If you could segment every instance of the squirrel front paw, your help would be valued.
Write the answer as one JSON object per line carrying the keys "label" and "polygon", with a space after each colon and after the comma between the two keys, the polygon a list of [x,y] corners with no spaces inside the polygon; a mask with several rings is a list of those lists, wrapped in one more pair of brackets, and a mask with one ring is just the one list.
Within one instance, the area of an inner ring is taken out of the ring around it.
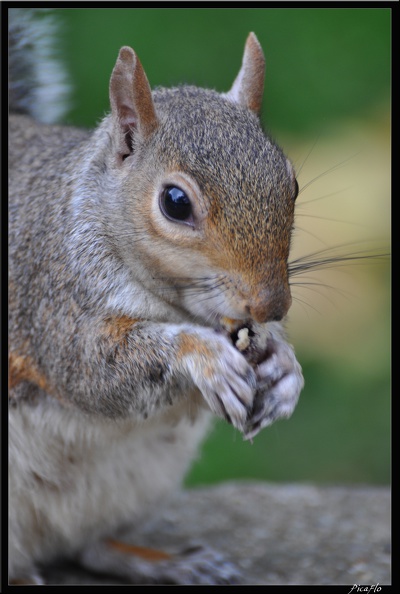
{"label": "squirrel front paw", "polygon": [[244,431],[245,439],[252,439],[261,429],[271,424],[278,419],[290,417],[294,410],[304,383],[301,367],[296,358],[292,347],[280,337],[269,336],[261,360],[255,367],[257,382],[257,388],[252,409],[247,421]]}
{"label": "squirrel front paw", "polygon": [[292,347],[286,341],[282,333],[282,329],[275,323],[269,324],[260,324],[250,323],[243,326],[238,325],[224,326],[225,335],[229,336],[236,349],[240,351],[256,372],[257,386],[252,406],[242,431],[246,439],[251,439],[263,428],[271,424],[278,419],[289,417],[293,412],[304,384],[301,367],[297,361]]}
{"label": "squirrel front paw", "polygon": [[257,383],[255,371],[245,358],[230,342],[226,337],[208,329],[198,329],[189,333],[182,333],[180,337],[178,355],[179,367],[184,368],[200,391],[210,408],[216,415],[225,419],[238,429],[243,432],[254,404],[254,399]]}
{"label": "squirrel front paw", "polygon": [[273,353],[267,361],[257,367],[258,385],[253,406],[244,430],[245,439],[251,439],[263,428],[271,424],[278,419],[290,417],[294,410],[298,400],[300,392],[304,384],[301,368],[294,356],[290,357],[290,350],[286,353],[281,352],[285,349],[280,349]]}

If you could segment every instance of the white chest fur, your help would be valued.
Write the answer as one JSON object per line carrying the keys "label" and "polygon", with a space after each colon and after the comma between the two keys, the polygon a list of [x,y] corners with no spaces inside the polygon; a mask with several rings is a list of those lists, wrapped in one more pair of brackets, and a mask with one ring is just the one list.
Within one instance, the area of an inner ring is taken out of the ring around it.
{"label": "white chest fur", "polygon": [[56,554],[69,554],[80,548],[86,540],[110,532],[114,528],[135,522],[150,506],[179,485],[209,425],[210,417],[208,411],[199,410],[194,421],[187,416],[183,405],[163,414],[155,415],[152,420],[140,423],[131,420],[113,421],[89,417],[78,411],[63,409],[56,403],[45,400],[36,406],[20,405],[10,411],[10,556],[14,561],[14,567],[25,566],[30,561],[47,559]]}

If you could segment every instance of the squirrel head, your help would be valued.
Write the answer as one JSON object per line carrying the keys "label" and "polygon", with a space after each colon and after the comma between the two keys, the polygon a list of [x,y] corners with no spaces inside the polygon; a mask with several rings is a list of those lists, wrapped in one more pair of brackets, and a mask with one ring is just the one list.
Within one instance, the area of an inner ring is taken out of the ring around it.
{"label": "squirrel head", "polygon": [[[123,222],[126,233],[122,253],[128,262],[138,258],[149,271],[155,287],[164,292],[165,297],[195,316],[215,325],[222,317],[263,322],[282,319],[291,305],[287,265],[297,189],[297,184],[292,166],[283,153],[268,137],[262,129],[259,116],[263,94],[265,61],[261,46],[252,32],[247,39],[241,68],[229,92],[221,94],[215,91],[189,86],[151,91],[141,63],[132,49],[122,47],[110,81],[110,93],[114,168],[124,195]],[[129,246],[129,227],[136,232],[136,240]]]}

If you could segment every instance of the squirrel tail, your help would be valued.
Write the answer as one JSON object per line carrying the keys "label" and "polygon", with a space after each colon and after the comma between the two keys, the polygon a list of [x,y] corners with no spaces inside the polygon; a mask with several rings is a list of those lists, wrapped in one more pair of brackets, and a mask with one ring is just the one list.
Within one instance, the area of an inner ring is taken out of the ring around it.
{"label": "squirrel tail", "polygon": [[11,8],[9,12],[9,106],[10,112],[27,114],[44,123],[53,123],[59,121],[68,109],[69,84],[63,62],[57,57],[57,39],[59,35],[59,27],[54,14],[49,9]]}

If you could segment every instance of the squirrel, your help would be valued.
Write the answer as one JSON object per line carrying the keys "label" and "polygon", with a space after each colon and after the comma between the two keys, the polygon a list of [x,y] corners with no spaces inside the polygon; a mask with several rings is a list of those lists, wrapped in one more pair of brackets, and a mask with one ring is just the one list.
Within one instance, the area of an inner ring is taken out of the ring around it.
{"label": "squirrel", "polygon": [[[152,514],[178,489],[215,417],[223,418],[249,439],[278,419],[291,416],[304,383],[300,366],[285,335],[284,321],[291,304],[288,261],[298,185],[293,167],[280,148],[265,133],[260,120],[265,64],[263,51],[254,33],[248,34],[242,64],[229,92],[186,86],[151,89],[138,55],[128,45],[121,48],[111,75],[109,89],[111,111],[93,131],[39,122],[40,105],[32,105],[32,73],[11,83],[9,170],[9,580],[15,584],[44,584],[39,567],[58,557],[74,559],[90,570],[114,574],[127,583],[237,584],[238,570],[218,553],[205,548],[150,561],[139,554],[126,555],[130,544],[118,542],[118,531]],[[26,8],[10,12],[10,56],[18,45],[19,75],[33,62],[28,43],[35,25]]]}

